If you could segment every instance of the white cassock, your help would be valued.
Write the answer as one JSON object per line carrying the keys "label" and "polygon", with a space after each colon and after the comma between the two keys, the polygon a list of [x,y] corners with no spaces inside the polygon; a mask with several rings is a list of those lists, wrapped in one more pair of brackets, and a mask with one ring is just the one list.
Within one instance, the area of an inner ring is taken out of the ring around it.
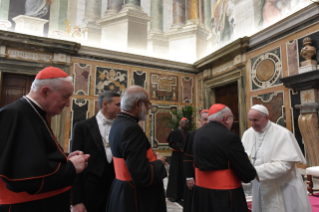
{"label": "white cassock", "polygon": [[254,179],[253,184],[253,195],[252,212],[312,212],[306,189],[301,176],[297,169],[296,163],[306,164],[305,159],[293,134],[285,128],[269,121],[266,126],[260,133],[256,132],[253,128],[249,128],[243,135],[242,140],[245,151],[254,165],[260,181]]}

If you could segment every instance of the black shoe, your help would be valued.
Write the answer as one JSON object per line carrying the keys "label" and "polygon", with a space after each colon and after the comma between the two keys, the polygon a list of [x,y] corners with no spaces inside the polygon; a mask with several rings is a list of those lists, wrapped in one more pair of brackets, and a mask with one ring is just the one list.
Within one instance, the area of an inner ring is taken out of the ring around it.
{"label": "black shoe", "polygon": [[172,198],[167,199],[171,202],[177,202],[177,200]]}

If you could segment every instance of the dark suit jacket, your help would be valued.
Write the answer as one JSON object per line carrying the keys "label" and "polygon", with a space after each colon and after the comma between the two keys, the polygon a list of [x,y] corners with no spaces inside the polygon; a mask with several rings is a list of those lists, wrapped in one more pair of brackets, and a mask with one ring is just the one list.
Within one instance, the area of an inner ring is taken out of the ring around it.
{"label": "dark suit jacket", "polygon": [[113,161],[109,164],[106,158],[105,150],[95,115],[92,118],[85,120],[79,122],[75,124],[74,129],[73,135],[71,143],[71,150],[74,151],[78,150],[82,151],[86,154],[90,154],[91,156],[88,163],[88,167],[81,173],[77,175],[75,182],[72,189],[72,205],[75,205],[79,203],[83,203],[88,208],[89,204],[96,205],[99,199],[105,206],[107,199],[108,193],[115,176],[114,170]]}

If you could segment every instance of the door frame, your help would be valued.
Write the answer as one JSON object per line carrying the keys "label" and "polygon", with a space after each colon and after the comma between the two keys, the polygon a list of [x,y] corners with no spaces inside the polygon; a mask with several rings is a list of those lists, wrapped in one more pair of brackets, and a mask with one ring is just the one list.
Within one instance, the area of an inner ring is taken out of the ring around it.
{"label": "door frame", "polygon": [[245,80],[246,68],[244,64],[239,66],[234,66],[219,73],[209,79],[204,80],[204,102],[205,108],[209,108],[211,105],[216,103],[215,88],[225,86],[237,82],[238,90],[238,105],[239,121],[240,119],[239,126],[239,130],[241,137],[246,129],[247,129],[248,125],[247,126],[248,121],[246,107],[246,103]]}

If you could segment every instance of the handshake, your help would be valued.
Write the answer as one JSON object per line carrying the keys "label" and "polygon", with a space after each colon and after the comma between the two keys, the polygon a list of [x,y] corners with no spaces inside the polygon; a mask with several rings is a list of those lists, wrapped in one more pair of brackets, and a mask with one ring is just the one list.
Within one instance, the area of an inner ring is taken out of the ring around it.
{"label": "handshake", "polygon": [[81,173],[88,165],[88,161],[90,157],[90,155],[89,154],[85,154],[81,151],[74,151],[68,155],[69,160],[72,162],[76,170],[76,173]]}

